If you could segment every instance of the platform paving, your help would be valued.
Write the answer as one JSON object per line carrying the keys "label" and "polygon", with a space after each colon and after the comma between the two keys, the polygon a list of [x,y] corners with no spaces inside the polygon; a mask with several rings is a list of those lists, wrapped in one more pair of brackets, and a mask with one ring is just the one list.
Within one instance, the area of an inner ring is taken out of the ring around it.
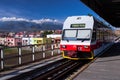
{"label": "platform paving", "polygon": [[73,79],[76,80],[120,80],[120,43],[115,43],[115,45],[111,47],[108,51],[105,52],[105,54],[97,59],[86,69],[75,78]]}

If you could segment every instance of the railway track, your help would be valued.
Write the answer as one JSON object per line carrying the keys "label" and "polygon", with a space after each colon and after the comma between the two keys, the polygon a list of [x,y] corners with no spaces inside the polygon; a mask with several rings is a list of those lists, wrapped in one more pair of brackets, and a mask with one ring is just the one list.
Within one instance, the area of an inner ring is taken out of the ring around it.
{"label": "railway track", "polygon": [[36,80],[58,80],[59,79],[61,80],[66,77],[64,76],[66,75],[70,72],[75,68],[79,66],[80,64],[81,63],[70,60],[67,60],[67,61],[56,67],[50,70],[42,75],[35,78],[33,79]]}
{"label": "railway track", "polygon": [[90,61],[84,61],[82,62],[69,60],[67,61],[61,65],[60,65],[55,68],[54,68],[47,72],[43,74],[38,76],[38,77],[33,78],[33,80],[64,80],[69,76],[73,74],[74,71],[75,73],[75,71],[83,66],[89,62]]}
{"label": "railway track", "polygon": [[61,64],[59,63],[66,61],[65,59],[61,59],[57,61],[53,61],[52,63],[46,64],[45,62],[46,65],[43,66],[32,70],[28,72],[26,72],[16,76],[9,79],[7,80],[31,80],[36,77],[40,75],[41,74],[45,73],[46,71],[50,70],[50,68],[56,67],[56,66]]}
{"label": "railway track", "polygon": [[36,69],[29,72],[24,73],[20,75],[13,77],[7,80],[56,80],[60,79],[60,80],[64,79],[69,75],[71,75],[73,71],[77,69],[87,63],[88,62],[84,62],[84,63],[79,61],[75,61],[66,59],[62,59],[58,61],[57,61],[41,67]]}

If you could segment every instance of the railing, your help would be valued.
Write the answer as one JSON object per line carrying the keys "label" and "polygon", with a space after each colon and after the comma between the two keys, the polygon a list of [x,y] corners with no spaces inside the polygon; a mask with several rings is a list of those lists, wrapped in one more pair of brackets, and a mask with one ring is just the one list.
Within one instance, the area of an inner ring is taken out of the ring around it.
{"label": "railing", "polygon": [[61,54],[60,53],[59,46],[59,42],[58,44],[49,44],[33,45],[22,46],[12,47],[1,47],[0,50],[0,70],[3,70],[11,68],[16,66],[20,66],[25,64],[37,61],[47,58]]}

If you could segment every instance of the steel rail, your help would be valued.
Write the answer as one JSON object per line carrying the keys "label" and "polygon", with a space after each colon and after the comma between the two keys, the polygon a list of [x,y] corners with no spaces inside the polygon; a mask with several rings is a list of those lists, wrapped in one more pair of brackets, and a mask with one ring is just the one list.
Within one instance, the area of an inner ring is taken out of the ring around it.
{"label": "steel rail", "polygon": [[62,59],[57,61],[56,61],[49,64],[43,66],[39,68],[37,68],[28,72],[26,72],[16,76],[9,79],[7,80],[30,80],[34,79],[34,78],[44,74],[51,70],[56,68],[57,67],[61,65],[63,65],[67,63],[69,63],[70,60]]}
{"label": "steel rail", "polygon": [[84,66],[82,65],[86,64],[86,60],[84,63],[84,61],[82,62],[70,60],[69,62],[63,65],[61,65],[57,67],[56,68],[51,70],[43,75],[37,77],[32,80],[61,80],[65,79],[68,75],[72,74],[74,71],[75,70],[79,67]]}

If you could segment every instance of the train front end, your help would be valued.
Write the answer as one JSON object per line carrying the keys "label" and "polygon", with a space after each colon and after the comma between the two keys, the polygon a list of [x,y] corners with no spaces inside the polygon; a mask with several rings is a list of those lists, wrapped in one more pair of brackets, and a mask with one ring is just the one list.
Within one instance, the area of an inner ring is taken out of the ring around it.
{"label": "train front end", "polygon": [[[73,17],[68,17],[65,21],[63,27],[62,39],[60,43],[60,49],[62,52],[62,56],[65,58],[74,60],[85,59],[93,59],[94,55],[92,52],[91,44],[91,40],[93,29],[93,17],[89,16],[71,16]],[[87,18],[89,19],[84,19]]]}

